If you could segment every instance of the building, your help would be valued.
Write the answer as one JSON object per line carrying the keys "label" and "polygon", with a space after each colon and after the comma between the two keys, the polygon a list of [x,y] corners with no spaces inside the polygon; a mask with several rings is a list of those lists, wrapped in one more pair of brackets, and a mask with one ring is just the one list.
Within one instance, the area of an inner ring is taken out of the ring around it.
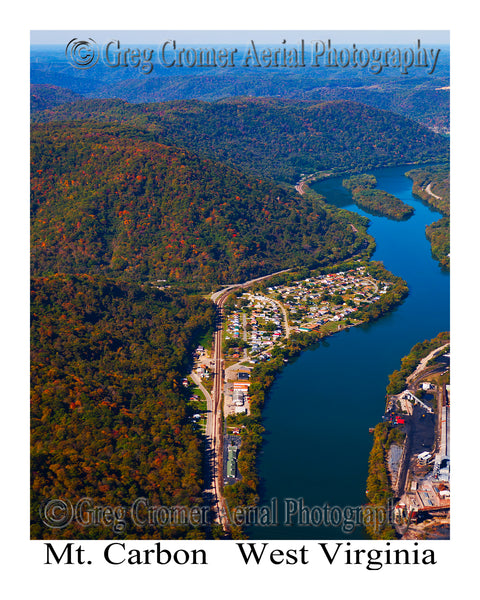
{"label": "building", "polygon": [[237,446],[233,445],[229,445],[227,451],[227,478],[235,478],[237,470],[237,456],[238,450]]}

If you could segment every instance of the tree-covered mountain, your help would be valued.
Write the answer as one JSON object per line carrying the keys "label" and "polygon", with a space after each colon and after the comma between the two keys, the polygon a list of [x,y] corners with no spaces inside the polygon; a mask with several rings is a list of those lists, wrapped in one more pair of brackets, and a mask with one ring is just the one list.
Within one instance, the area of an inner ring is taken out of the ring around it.
{"label": "tree-covered mountain", "polygon": [[302,197],[268,181],[242,175],[239,171],[197,156],[185,150],[142,139],[133,128],[87,123],[80,124],[45,124],[33,126],[31,135],[32,189],[32,273],[38,275],[58,272],[100,274],[122,279],[144,282],[153,278],[195,283],[211,288],[213,284],[244,280],[300,264],[322,265],[350,256],[363,248],[364,237],[354,232],[340,212],[328,208],[316,198]]}
{"label": "tree-covered mountain", "polygon": [[304,99],[329,100],[350,100],[395,113],[423,124],[435,131],[448,132],[450,128],[449,110],[450,106],[450,89],[447,79],[434,85],[429,82],[422,82],[415,85],[397,81],[377,83],[372,85],[321,87],[305,93]]}
{"label": "tree-covered mountain", "polygon": [[59,86],[44,84],[30,85],[30,109],[32,113],[43,110],[52,108],[59,105],[73,102],[82,98],[82,96],[68,89]]}
{"label": "tree-covered mountain", "polygon": [[[351,102],[311,102],[242,98],[213,102],[179,101],[137,106],[118,100],[82,100],[60,105],[62,90],[36,98],[48,107],[32,114],[31,144],[32,370],[32,537],[111,537],[100,527],[52,530],[40,523],[39,508],[54,497],[74,501],[86,496],[99,506],[129,506],[136,498],[147,497],[154,505],[199,504],[202,485],[201,436],[193,427],[179,379],[189,373],[191,350],[214,321],[214,305],[191,293],[292,267],[329,266],[343,259],[368,255],[365,218],[326,205],[311,189],[301,196],[284,182],[295,182],[301,173],[322,170],[364,170],[371,167],[446,158],[449,141],[407,119]],[[116,536],[180,537],[204,535],[185,528],[172,527],[154,531],[127,529]],[[165,278],[167,291],[152,289],[146,282]]]}
{"label": "tree-covered mountain", "polygon": [[143,496],[154,506],[191,505],[201,503],[202,477],[201,436],[193,427],[179,381],[189,370],[192,348],[213,323],[214,304],[180,292],[161,292],[141,284],[154,279],[170,278],[180,290],[187,284],[209,289],[218,282],[236,281],[299,264],[325,264],[365,252],[365,219],[326,207],[315,195],[300,196],[292,190],[174,147],[152,141],[152,134],[128,125],[82,122],[32,125],[31,136],[32,327],[31,332],[32,448],[32,538],[174,537],[199,537],[206,533],[189,527],[131,528],[115,531],[104,525],[81,527],[75,521],[60,529],[51,529],[40,516],[50,500],[57,497],[74,504],[84,496],[97,506],[128,506]]}
{"label": "tree-covered mountain", "polygon": [[439,211],[444,215],[441,219],[431,224],[426,227],[426,237],[430,241],[432,250],[432,255],[438,260],[442,267],[450,269],[450,177],[449,166],[443,165],[435,165],[411,170],[405,174],[413,181],[413,186],[412,191],[425,202]]}
{"label": "tree-covered mountain", "polygon": [[[398,69],[383,69],[381,75],[373,73],[370,69],[332,68],[321,65],[317,68],[236,68],[232,69],[204,68],[163,68],[155,63],[152,72],[147,75],[136,68],[113,69],[99,61],[95,68],[87,71],[72,68],[65,62],[65,47],[32,47],[31,82],[39,87],[43,85],[53,85],[65,87],[87,98],[117,98],[134,103],[194,99],[212,101],[235,96],[268,97],[278,97],[319,102],[329,100],[350,100],[397,113],[433,128],[449,130],[449,48],[442,46],[434,72],[429,74],[423,69],[411,69],[406,77],[398,74]],[[240,46],[238,55],[243,56],[248,48]]]}
{"label": "tree-covered mountain", "polygon": [[138,537],[185,537],[193,533],[186,527],[134,528],[128,516],[126,530],[115,531],[106,523],[81,527],[77,518],[65,528],[51,529],[40,511],[44,504],[55,498],[75,504],[82,498],[90,498],[93,506],[130,507],[137,498],[146,497],[152,505],[192,505],[202,503],[202,442],[192,423],[181,378],[189,367],[195,340],[212,327],[216,311],[211,303],[194,296],[186,297],[132,284],[119,284],[101,277],[87,275],[77,276],[57,274],[50,276],[33,278],[31,288],[31,420],[32,538],[106,538],[134,534]]}
{"label": "tree-covered mountain", "polygon": [[295,183],[301,174],[330,169],[343,170],[360,170],[433,160],[446,160],[448,156],[448,140],[415,122],[395,114],[350,101],[318,102],[265,98],[233,98],[216,102],[182,101],[135,105],[116,100],[84,100],[34,114],[35,121],[76,120],[116,121],[129,124],[152,135],[155,140],[165,144],[187,148],[203,157],[217,160],[254,175]]}

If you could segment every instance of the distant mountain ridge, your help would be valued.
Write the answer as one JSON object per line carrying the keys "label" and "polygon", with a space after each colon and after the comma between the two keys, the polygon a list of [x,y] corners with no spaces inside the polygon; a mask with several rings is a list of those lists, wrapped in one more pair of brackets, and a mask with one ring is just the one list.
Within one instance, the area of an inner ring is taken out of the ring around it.
{"label": "distant mountain ridge", "polygon": [[147,104],[131,104],[118,100],[81,100],[32,115],[33,121],[40,122],[73,120],[114,121],[133,126],[158,142],[188,149],[204,157],[217,160],[254,175],[295,183],[301,174],[330,169],[343,170],[364,170],[401,164],[448,160],[449,140],[417,123],[393,113],[346,100],[320,102],[267,98],[232,98],[213,102],[189,100]]}
{"label": "distant mountain ridge", "polygon": [[[32,539],[200,539],[219,535],[214,529],[175,525],[147,527],[128,523],[125,532],[103,523],[88,528],[74,520],[62,530],[49,527],[42,511],[52,498],[89,499],[94,506],[129,506],[146,497],[151,506],[199,506],[207,474],[202,432],[194,417],[197,405],[181,382],[191,370],[193,349],[211,337],[217,322],[217,309],[207,297],[218,285],[235,283],[289,268],[325,268],[333,272],[343,260],[369,259],[375,240],[367,234],[368,218],[326,204],[311,190],[300,196],[292,186],[302,174],[322,170],[363,172],[372,167],[447,160],[449,140],[410,120],[382,109],[392,109],[432,125],[445,122],[449,92],[434,89],[433,80],[413,75],[413,85],[391,77],[391,88],[376,85],[378,78],[372,76],[349,86],[344,76],[319,87],[300,73],[268,72],[257,78],[225,72],[173,75],[167,68],[156,77],[132,77],[132,69],[113,70],[102,64],[85,71],[66,64],[63,47],[54,61],[32,62],[31,111],[31,439]],[[261,440],[259,422],[254,420],[254,435]],[[243,439],[244,452],[252,435]],[[267,378],[274,376],[266,363]],[[428,86],[428,97],[419,91]]]}
{"label": "distant mountain ridge", "polygon": [[399,74],[398,69],[384,69],[380,76],[367,69],[334,69],[326,67],[298,69],[270,68],[266,69],[239,68],[235,69],[176,68],[170,69],[157,67],[148,75],[142,74],[136,68],[114,69],[99,63],[87,72],[72,68],[65,60],[64,48],[32,48],[31,80],[32,84],[47,84],[61,86],[89,98],[117,98],[134,103],[192,99],[211,101],[234,96],[273,97],[320,101],[341,99],[360,102],[373,107],[392,111],[438,130],[449,131],[449,49],[442,47],[434,73],[427,74],[424,69],[411,69],[407,76]]}
{"label": "distant mountain ridge", "polygon": [[64,104],[73,102],[82,98],[83,96],[70,90],[70,89],[58,86],[46,84],[32,84],[30,87],[30,109],[32,113],[51,108]]}

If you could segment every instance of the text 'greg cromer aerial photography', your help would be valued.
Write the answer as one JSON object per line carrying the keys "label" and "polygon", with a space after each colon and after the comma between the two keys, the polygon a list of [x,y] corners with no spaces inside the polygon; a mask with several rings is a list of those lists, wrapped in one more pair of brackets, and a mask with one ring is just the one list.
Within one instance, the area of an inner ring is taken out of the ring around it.
{"label": "text 'greg cromer aerial photography'", "polygon": [[450,344],[449,37],[447,31],[254,31],[58,31],[31,31],[31,539],[40,540],[339,540],[345,545],[350,540],[434,540],[450,538]]}

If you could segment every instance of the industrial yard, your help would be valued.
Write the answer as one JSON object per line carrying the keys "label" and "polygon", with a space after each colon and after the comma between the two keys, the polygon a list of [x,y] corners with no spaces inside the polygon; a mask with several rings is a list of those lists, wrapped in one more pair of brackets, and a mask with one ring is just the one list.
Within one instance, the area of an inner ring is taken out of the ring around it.
{"label": "industrial yard", "polygon": [[397,531],[403,539],[448,538],[450,523],[450,411],[449,354],[444,352],[444,348],[440,348],[420,368],[416,370],[406,390],[399,394],[389,397],[385,417],[394,427],[399,427],[406,434],[403,446],[396,444],[390,448],[388,458],[390,478],[394,495],[397,499],[393,515]]}

